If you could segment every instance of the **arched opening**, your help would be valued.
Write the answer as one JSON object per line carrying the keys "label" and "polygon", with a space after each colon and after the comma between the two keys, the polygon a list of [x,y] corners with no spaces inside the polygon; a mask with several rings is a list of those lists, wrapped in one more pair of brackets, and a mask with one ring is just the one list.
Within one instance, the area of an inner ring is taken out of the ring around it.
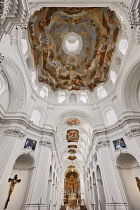
{"label": "arched opening", "polygon": [[102,178],[101,172],[99,166],[97,166],[97,186],[99,197],[98,204],[98,208],[104,210],[105,210],[106,201],[105,198],[104,188]]}
{"label": "arched opening", "polygon": [[122,183],[123,184],[127,199],[128,199],[128,204],[129,202],[132,207],[132,209],[139,210],[140,204],[140,171],[140,167],[135,157],[130,154],[126,153],[127,154],[120,154],[117,159],[117,165],[119,172]]}
{"label": "arched opening", "polygon": [[66,172],[64,180],[64,203],[67,207],[68,206],[73,209],[74,208],[75,208],[79,205],[81,204],[81,200],[80,183],[80,178],[78,172],[74,170],[74,171],[69,170],[69,171]]}
{"label": "arched opening", "polygon": [[91,208],[93,203],[94,198],[93,195],[93,191],[92,180],[90,176],[89,187],[91,188],[89,189],[90,195],[90,202]]}
{"label": "arched opening", "polygon": [[93,179],[93,188],[94,198],[93,202],[95,210],[96,209],[98,208],[98,200],[97,187],[95,177],[94,171],[92,177]]}
{"label": "arched opening", "polygon": [[47,208],[50,209],[51,200],[51,196],[52,184],[52,166],[50,166],[49,175],[48,183],[47,192],[46,202],[47,204]]}
{"label": "arched opening", "polygon": [[[14,166],[12,170],[10,178],[8,181],[7,191],[5,199],[7,202],[9,194],[11,193],[10,197],[10,201],[9,201],[6,209],[9,210],[17,210],[21,209],[23,203],[24,204],[25,204],[27,200],[29,189],[30,184],[33,170],[34,166],[34,160],[32,156],[28,154],[24,154],[20,156],[19,156],[15,162]],[[20,181],[14,181],[15,177],[16,174],[17,176],[17,180],[22,180]],[[6,206],[6,202],[5,201],[5,204]],[[11,192],[12,190],[12,194]]]}

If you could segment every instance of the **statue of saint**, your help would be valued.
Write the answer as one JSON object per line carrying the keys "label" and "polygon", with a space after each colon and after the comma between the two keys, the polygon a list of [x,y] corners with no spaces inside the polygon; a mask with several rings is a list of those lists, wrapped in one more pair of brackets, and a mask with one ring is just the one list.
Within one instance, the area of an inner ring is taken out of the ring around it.
{"label": "statue of saint", "polygon": [[4,210],[5,209],[6,209],[10,200],[10,197],[14,189],[15,185],[21,181],[21,179],[18,179],[17,173],[14,177],[14,179],[9,178],[8,182],[11,182],[9,191],[7,200],[5,206]]}
{"label": "statue of saint", "polygon": [[140,193],[140,179],[137,177],[135,177],[137,183],[137,187],[138,187]]}

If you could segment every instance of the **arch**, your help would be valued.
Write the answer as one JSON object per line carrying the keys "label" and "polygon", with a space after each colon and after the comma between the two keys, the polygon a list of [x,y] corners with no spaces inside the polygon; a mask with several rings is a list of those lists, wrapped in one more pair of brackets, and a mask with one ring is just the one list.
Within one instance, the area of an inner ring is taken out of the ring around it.
{"label": "arch", "polygon": [[98,207],[98,197],[97,188],[96,181],[95,174],[93,171],[92,175],[93,185],[93,190],[94,198],[93,202],[94,200],[94,206],[96,210]]}
{"label": "arch", "polygon": [[3,71],[1,69],[0,76],[0,104],[6,112],[7,109],[9,104],[9,96],[10,98],[9,93],[10,95],[9,90],[9,86],[7,78]]}
{"label": "arch", "polygon": [[47,188],[46,201],[48,210],[50,208],[51,198],[52,193],[51,195],[52,191],[52,165],[50,165],[49,174],[48,184]]}
{"label": "arch", "polygon": [[[22,208],[22,205],[26,205],[25,204],[27,200],[30,188],[30,183],[31,185],[33,171],[35,162],[34,163],[34,158],[29,154],[20,154],[22,155],[18,156],[13,167],[10,177],[13,178],[16,174],[18,175],[18,179],[21,179],[21,182],[17,184],[16,183],[15,189],[17,189],[13,192],[8,205],[8,209],[13,210],[18,210]],[[8,195],[8,190],[7,193]],[[17,198],[18,196],[18,200]],[[16,206],[15,204],[16,202]]]}
{"label": "arch", "polygon": [[125,193],[128,201],[134,210],[139,210],[140,203],[139,194],[140,189],[139,185],[140,179],[140,167],[138,163],[136,158],[132,155],[128,153],[124,153],[126,154],[121,154],[117,157],[116,162],[117,167],[119,172],[120,177]]}
{"label": "arch", "polygon": [[97,164],[96,170],[97,178],[97,186],[99,198],[98,205],[99,203],[99,208],[104,209],[105,209],[106,201],[105,197],[104,188],[102,177],[100,168]]}
{"label": "arch", "polygon": [[138,59],[130,68],[127,75],[126,75],[124,84],[122,93],[122,97],[124,105],[127,111],[137,111],[139,110],[139,106],[140,102],[138,100],[138,91],[140,80],[140,59]]}
{"label": "arch", "polygon": [[55,120],[55,122],[54,126],[57,126],[55,125],[59,124],[60,121],[61,123],[64,118],[68,118],[70,116],[74,117],[78,117],[79,115],[79,117],[85,119],[83,120],[87,121],[87,123],[92,127],[90,128],[94,127],[92,125],[92,117],[87,114],[86,112],[79,110],[73,110],[69,111],[65,111],[60,113]]}
{"label": "arch", "polygon": [[[4,60],[1,64],[2,71],[3,71],[6,76],[8,83],[9,87],[9,91],[10,95],[9,96],[9,100],[10,102],[8,107],[8,111],[14,112],[16,111],[20,111],[24,110],[25,105],[26,101],[26,91],[25,87],[26,87],[25,81],[22,74],[21,75],[20,69],[16,63],[11,60],[11,58],[7,57],[6,56]],[[16,82],[11,82],[14,81]],[[10,68],[10,72],[9,70]]]}

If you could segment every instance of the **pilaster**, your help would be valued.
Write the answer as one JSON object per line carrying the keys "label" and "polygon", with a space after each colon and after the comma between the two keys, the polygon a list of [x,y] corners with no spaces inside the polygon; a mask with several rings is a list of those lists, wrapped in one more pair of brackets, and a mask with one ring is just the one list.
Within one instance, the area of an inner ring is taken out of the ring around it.
{"label": "pilaster", "polygon": [[[101,197],[100,192],[101,194],[101,189],[100,191],[99,186],[103,185],[102,186],[104,190],[106,202],[106,210],[113,210],[111,209],[121,210],[126,209],[126,200],[122,197],[122,193],[118,184],[119,184],[117,179],[113,161],[110,148],[110,142],[108,140],[104,141],[98,142],[96,148],[98,159],[101,172],[101,178],[99,181],[99,178],[97,174],[97,188],[99,197],[100,205],[102,205]],[[100,185],[99,183],[100,182]]]}

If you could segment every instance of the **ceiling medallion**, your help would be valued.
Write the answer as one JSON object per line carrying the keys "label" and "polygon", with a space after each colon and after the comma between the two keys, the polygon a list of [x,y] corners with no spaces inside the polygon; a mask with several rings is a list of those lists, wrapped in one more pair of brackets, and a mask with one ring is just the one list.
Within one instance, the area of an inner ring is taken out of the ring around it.
{"label": "ceiling medallion", "polygon": [[82,49],[82,39],[80,35],[74,32],[71,32],[67,33],[64,37],[62,42],[62,46],[64,51],[67,55],[76,55],[80,53]]}

